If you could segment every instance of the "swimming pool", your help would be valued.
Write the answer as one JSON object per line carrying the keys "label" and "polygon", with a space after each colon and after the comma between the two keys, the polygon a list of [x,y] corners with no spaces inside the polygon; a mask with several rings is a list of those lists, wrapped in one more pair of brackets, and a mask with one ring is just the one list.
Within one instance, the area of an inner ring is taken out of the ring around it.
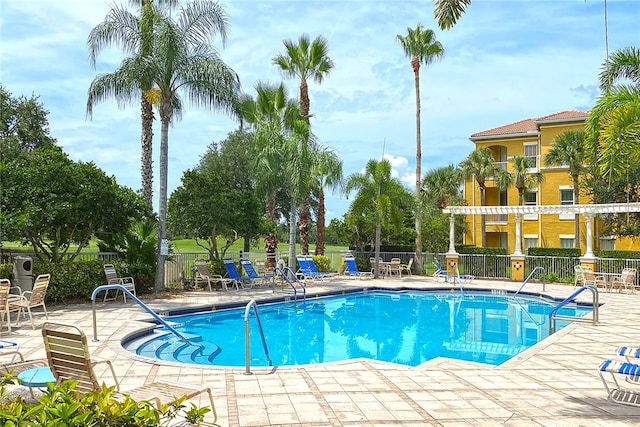
{"label": "swimming pool", "polygon": [[[366,358],[416,366],[438,356],[498,365],[550,335],[548,314],[557,303],[537,297],[513,297],[486,293],[417,291],[381,291],[377,290],[288,302],[259,305],[258,310],[270,356],[275,366],[322,363],[359,358]],[[233,309],[171,317],[166,319],[195,345],[189,346],[172,334],[163,332],[132,340],[123,346],[141,356],[180,362],[227,366],[245,366],[245,307]],[[269,366],[259,335],[253,311],[250,320],[250,346],[251,366]],[[581,317],[590,312],[590,308],[573,305],[562,309],[559,313],[568,316]],[[566,326],[567,322],[558,321],[557,329]]]}

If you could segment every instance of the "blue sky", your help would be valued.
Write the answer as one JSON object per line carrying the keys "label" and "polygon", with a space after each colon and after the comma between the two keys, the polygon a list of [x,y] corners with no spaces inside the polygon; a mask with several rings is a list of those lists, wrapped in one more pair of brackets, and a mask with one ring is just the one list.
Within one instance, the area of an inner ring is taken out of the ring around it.
{"label": "blue sky", "polygon": [[[283,80],[270,59],[283,50],[283,39],[296,39],[303,33],[326,36],[335,69],[321,85],[310,83],[312,129],[322,144],[333,148],[343,160],[345,175],[361,171],[369,159],[385,156],[391,160],[395,175],[411,190],[415,184],[415,102],[413,72],[395,37],[420,23],[433,30],[447,52],[442,60],[421,69],[423,174],[431,169],[461,162],[474,147],[469,139],[470,134],[530,117],[538,117],[569,109],[589,110],[598,97],[598,75],[605,56],[604,0],[474,0],[455,28],[441,32],[433,19],[433,1],[371,0],[229,0],[221,2],[229,14],[230,30],[226,47],[215,41],[223,59],[239,74],[245,92],[255,95],[253,87],[258,80],[277,83]],[[90,30],[105,18],[111,3],[95,0],[2,0],[0,7],[0,81],[15,97],[37,95],[49,113],[50,133],[74,160],[92,161],[122,184],[137,190],[140,186],[139,107],[136,103],[120,110],[113,101],[95,106],[92,120],[86,119],[86,91],[97,73],[116,70],[124,56],[117,50],[105,51],[98,59],[97,70],[90,68],[85,44]],[[219,113],[187,105],[184,117],[169,130],[169,193],[179,185],[183,170],[194,167],[211,142],[223,140],[239,124]],[[607,0],[609,51],[640,44],[640,0]],[[327,218],[342,217],[350,203],[343,196],[327,194]],[[297,93],[298,81],[284,80],[292,95]],[[155,142],[159,145],[159,124],[155,130]],[[154,150],[156,167],[158,149]]]}

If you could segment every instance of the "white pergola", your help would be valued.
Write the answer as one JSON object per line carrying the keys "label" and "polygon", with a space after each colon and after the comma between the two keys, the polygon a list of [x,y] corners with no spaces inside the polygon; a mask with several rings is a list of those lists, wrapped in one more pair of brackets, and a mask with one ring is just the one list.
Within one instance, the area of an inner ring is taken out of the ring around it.
{"label": "white pergola", "polygon": [[514,255],[522,255],[522,227],[521,223],[522,215],[527,214],[579,214],[585,217],[586,221],[586,251],[584,255],[585,258],[594,258],[593,249],[593,218],[600,214],[623,213],[640,212],[640,203],[612,203],[610,204],[561,205],[531,206],[449,206],[443,209],[443,213],[450,213],[450,238],[449,253],[456,253],[454,242],[455,234],[454,221],[455,215],[477,215],[500,214],[513,214],[516,218],[515,238],[516,238]]}

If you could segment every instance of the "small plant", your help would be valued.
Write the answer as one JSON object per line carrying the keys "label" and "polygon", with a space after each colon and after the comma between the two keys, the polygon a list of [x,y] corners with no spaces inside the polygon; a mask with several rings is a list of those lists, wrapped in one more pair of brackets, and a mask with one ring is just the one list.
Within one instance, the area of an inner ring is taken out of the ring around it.
{"label": "small plant", "polygon": [[183,398],[170,405],[163,405],[159,410],[150,402],[145,401],[137,402],[128,396],[123,399],[114,398],[115,387],[104,387],[99,391],[94,391],[78,396],[74,390],[77,383],[73,381],[66,381],[59,385],[50,384],[38,402],[27,402],[20,396],[10,396],[6,389],[7,385],[16,383],[10,374],[6,374],[0,378],[0,425],[7,427],[40,426],[93,426],[97,427],[118,426],[122,427],[147,426],[199,426],[203,424],[205,416],[211,409],[207,407],[199,408],[193,404],[187,410]]}

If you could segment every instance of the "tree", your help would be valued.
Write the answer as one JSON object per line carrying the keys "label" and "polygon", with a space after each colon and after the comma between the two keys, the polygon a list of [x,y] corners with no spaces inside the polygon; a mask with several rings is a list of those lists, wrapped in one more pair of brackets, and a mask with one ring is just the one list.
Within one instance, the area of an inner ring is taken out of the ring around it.
{"label": "tree", "polygon": [[140,80],[131,80],[129,76],[142,76],[152,82],[154,102],[158,107],[161,122],[159,203],[159,249],[157,258],[155,292],[164,288],[164,262],[166,251],[167,186],[169,125],[176,118],[180,118],[183,110],[183,102],[178,94],[179,90],[185,92],[192,104],[205,106],[234,115],[240,83],[236,73],[223,62],[218,53],[209,43],[211,37],[219,35],[226,41],[227,15],[220,4],[204,0],[195,0],[182,8],[175,20],[165,11],[152,6],[155,14],[154,37],[151,54],[147,56],[138,55],[124,60],[119,70],[96,78],[90,87],[89,100],[102,99],[111,94],[119,93],[121,98],[130,100],[134,94],[140,94],[142,86]]}
{"label": "tree", "polygon": [[[583,130],[574,130],[572,131],[566,131],[560,134],[555,138],[551,147],[545,156],[544,161],[545,165],[550,166],[567,166],[573,183],[573,194],[574,204],[579,204],[580,182],[580,177],[584,171],[584,166],[586,159],[585,134]],[[579,219],[580,215],[576,212],[575,217],[575,247],[580,249],[580,230]]]}
{"label": "tree", "polygon": [[471,4],[471,0],[434,0],[435,5],[434,16],[440,28],[444,30],[451,29],[465,12],[467,7]]}
{"label": "tree", "polygon": [[[131,221],[150,215],[142,199],[129,189],[118,185],[113,177],[109,177],[92,163],[74,162],[57,146],[43,146],[32,150],[22,150],[18,156],[7,161],[6,157],[0,164],[3,181],[2,185],[0,227],[3,231],[3,237],[31,245],[38,258],[56,261],[67,255],[73,260],[96,233],[121,233],[129,228]],[[2,140],[0,147],[2,152],[6,141]]]}
{"label": "tree", "polygon": [[[169,200],[168,219],[169,229],[175,233],[189,236],[195,238],[197,244],[208,251],[210,259],[221,259],[227,250],[238,238],[243,237],[245,241],[244,251],[249,250],[249,242],[257,237],[262,228],[261,202],[255,192],[252,162],[255,157],[255,148],[251,143],[251,135],[243,131],[235,131],[219,144],[212,144],[195,169],[184,171],[181,186],[176,189]],[[221,237],[227,242],[221,251],[217,243],[217,237]]]}
{"label": "tree", "polygon": [[543,182],[543,174],[539,172],[530,172],[527,170],[533,167],[532,160],[530,157],[522,156],[512,156],[512,170],[511,172],[500,170],[496,178],[497,187],[505,191],[509,186],[514,186],[518,192],[518,205],[524,205],[524,194],[526,190],[531,189]]}
{"label": "tree", "polygon": [[34,94],[29,98],[22,96],[16,98],[0,83],[0,141],[4,142],[2,154],[6,159],[10,159],[23,150],[32,150],[40,147],[55,145],[56,141],[49,133],[48,112]]}
{"label": "tree", "polygon": [[407,28],[407,36],[397,35],[397,39],[401,45],[406,56],[411,58],[411,66],[413,70],[416,99],[416,162],[415,193],[416,203],[415,228],[416,234],[415,243],[416,271],[418,274],[422,273],[423,262],[422,257],[422,227],[421,222],[422,218],[421,201],[421,183],[422,179],[421,164],[422,153],[421,146],[421,125],[420,86],[420,64],[427,66],[440,59],[444,56],[444,49],[441,43],[436,40],[435,33],[430,29],[424,29],[421,23],[415,29]]}
{"label": "tree", "polygon": [[334,151],[320,148],[316,161],[312,167],[312,171],[315,181],[315,187],[318,197],[317,220],[317,239],[315,255],[324,255],[325,251],[325,195],[324,190],[325,186],[334,190],[338,188],[342,185],[343,176],[342,171],[342,162]]}
{"label": "tree", "polygon": [[[108,13],[103,22],[94,27],[89,35],[87,44],[91,66],[95,69],[97,56],[105,47],[114,46],[121,47],[127,54],[145,57],[150,55],[154,35],[153,31],[154,15],[152,4],[152,0],[130,0],[131,4],[139,7],[140,16],[135,16],[122,7],[114,6]],[[141,110],[141,181],[143,198],[151,207],[153,192],[153,169],[152,165],[153,135],[153,122],[154,118],[151,93],[152,81],[141,75],[124,76],[133,79],[139,79],[141,92],[140,100]],[[126,83],[119,87],[115,87],[113,92],[107,93],[105,98],[96,98],[96,102],[102,101],[107,97],[112,97],[122,103],[123,99],[129,100]],[[177,4],[177,0],[155,0],[157,5],[173,7]],[[93,107],[93,102],[87,103],[87,113],[91,118]]]}
{"label": "tree", "polygon": [[[286,53],[277,55],[272,60],[273,64],[278,66],[284,76],[288,78],[296,78],[300,79],[299,92],[300,115],[305,119],[310,132],[310,103],[308,89],[308,80],[312,79],[319,84],[328,76],[334,66],[333,62],[328,55],[328,43],[326,39],[319,35],[311,42],[307,34],[302,34],[298,39],[297,43],[290,39],[284,40]],[[301,250],[303,254],[308,254],[309,232],[310,228],[309,217],[309,202],[307,193],[300,216],[301,231],[300,229]]]}
{"label": "tree", "polygon": [[364,173],[353,173],[347,178],[344,190],[346,194],[357,190],[357,194],[349,210],[350,215],[366,217],[372,214],[375,218],[375,264],[374,277],[379,278],[379,263],[382,225],[387,226],[393,223],[398,227],[402,227],[403,214],[410,204],[410,196],[399,181],[391,176],[391,165],[387,158],[379,161],[371,159],[367,163]]}
{"label": "tree", "polygon": [[[586,133],[588,138],[591,161],[599,165],[599,173],[610,185],[624,175],[630,166],[640,161],[640,150],[637,145],[640,140],[640,49],[627,48],[614,52],[607,60],[600,75],[600,85],[604,93],[597,101],[590,114],[586,124]],[[631,80],[631,84],[614,84],[621,79]]]}
{"label": "tree", "polygon": [[[494,177],[498,173],[499,169],[496,165],[494,155],[488,147],[482,147],[482,148],[472,151],[461,164],[462,177],[466,180],[471,179],[475,177],[480,193],[480,198],[481,206],[485,206],[486,202],[486,180]],[[486,220],[484,214],[481,217],[481,238],[482,248],[486,247]]]}

